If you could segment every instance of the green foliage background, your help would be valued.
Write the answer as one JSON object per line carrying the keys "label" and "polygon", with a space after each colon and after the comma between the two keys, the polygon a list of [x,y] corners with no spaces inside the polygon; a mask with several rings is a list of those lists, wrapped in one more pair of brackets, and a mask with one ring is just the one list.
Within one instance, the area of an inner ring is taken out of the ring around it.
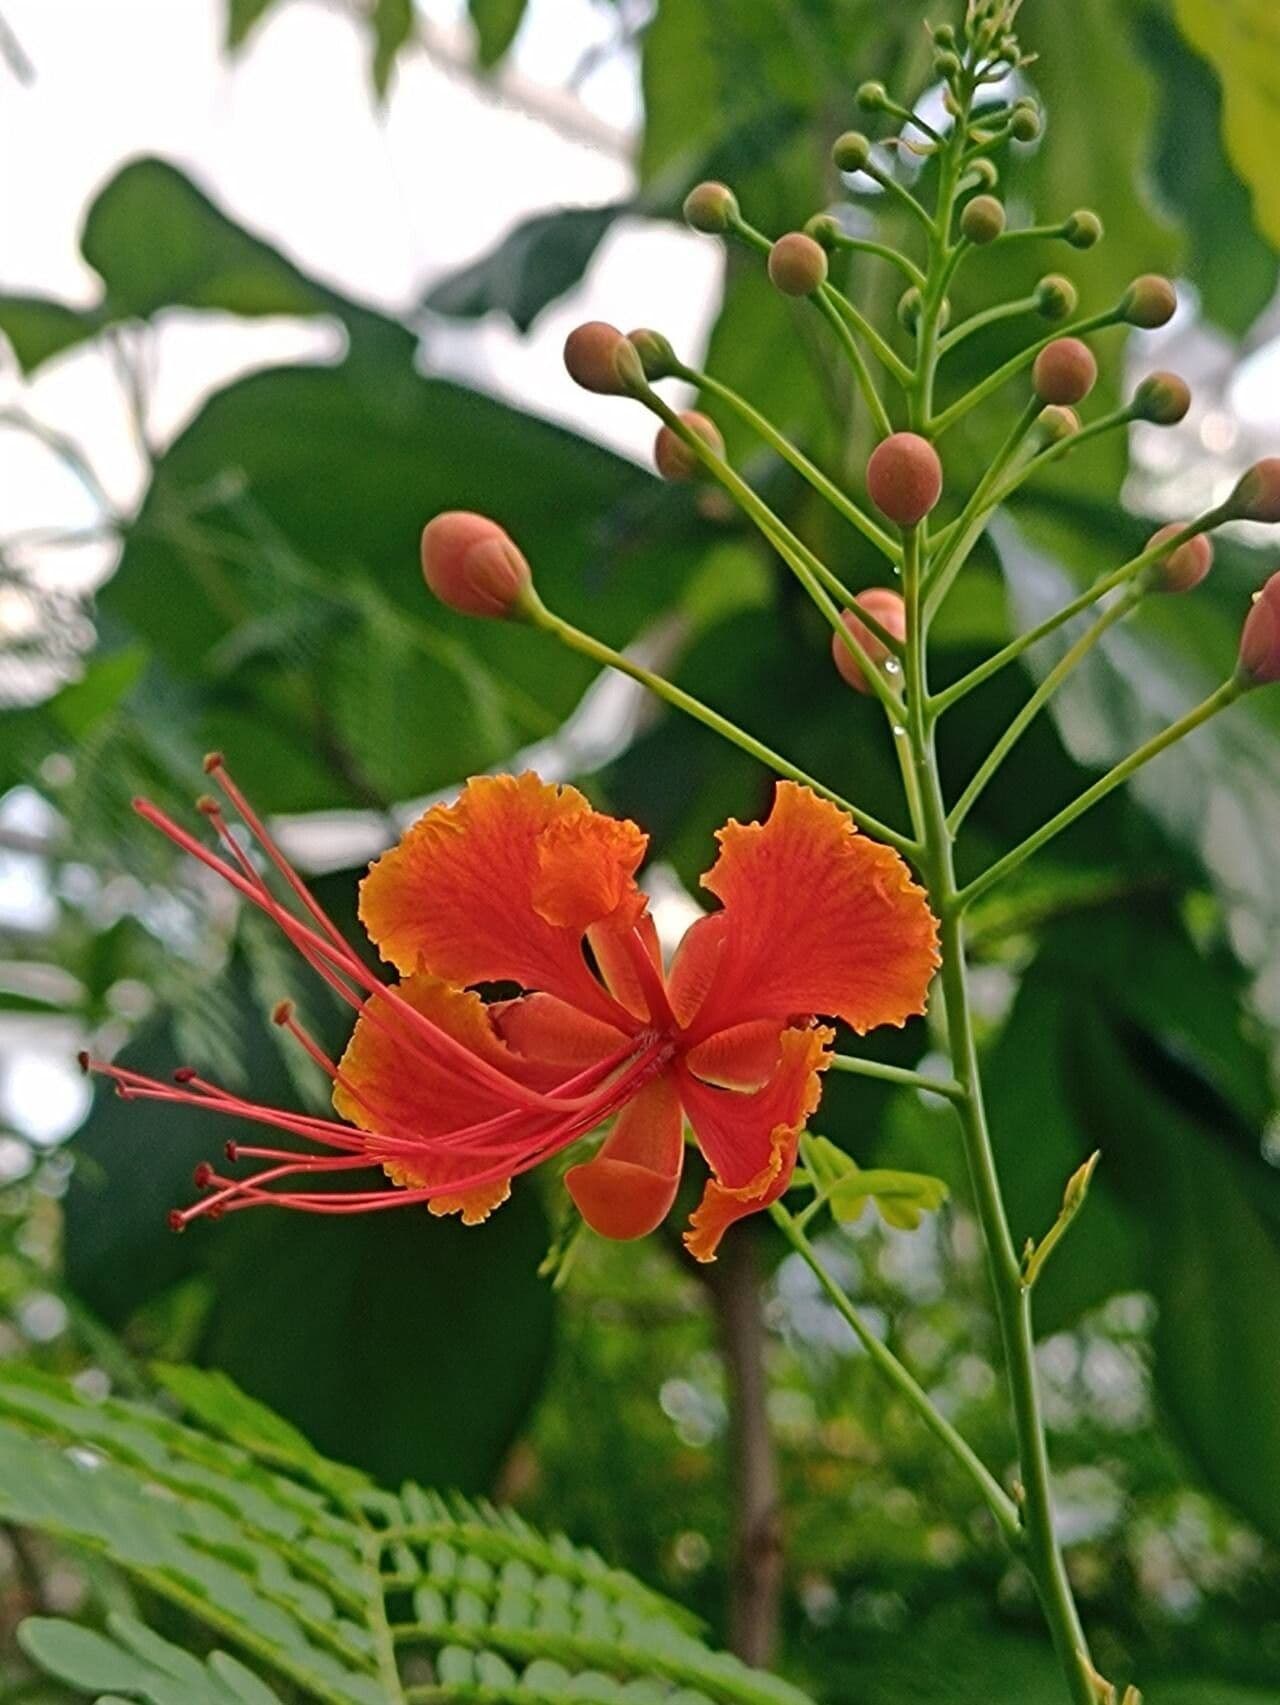
{"label": "green foliage background", "polygon": [[[306,276],[164,161],[136,160],[102,188],[80,240],[103,289],[91,312],[28,297],[0,300],[0,329],[27,374],[85,342],[140,333],[169,310],[330,318],[346,337],[336,365],[270,369],[226,387],[156,461],[140,513],[120,522],[120,563],[94,607],[96,640],[75,678],[44,702],[6,713],[0,736],[0,786],[36,785],[62,816],[65,857],[138,875],[147,897],[106,930],[73,901],[28,956],[73,973],[71,1012],[92,1033],[123,979],[148,981],[158,998],[124,1056],[158,1072],[179,1057],[254,1086],[263,1099],[319,1094],[260,1018],[297,975],[245,920],[211,918],[189,876],[135,829],[128,797],[141,790],[180,810],[201,787],[200,755],[221,746],[264,811],[378,811],[495,766],[562,727],[591,683],[587,665],[516,629],[464,622],[425,601],[413,563],[422,520],[446,506],[492,512],[523,544],[552,607],[617,646],[662,631],[674,678],[882,816],[896,814],[896,778],[877,723],[827,669],[822,626],[754,534],[590,442],[418,368],[415,330]],[[979,916],[996,1132],[1017,1234],[1044,1230],[1069,1172],[1095,1147],[1105,1152],[1089,1203],[1040,1294],[1056,1451],[1081,1529],[1074,1564],[1106,1667],[1142,1669],[1153,1705],[1259,1705],[1280,1700],[1280,1181],[1275,1170],[1275,995],[1280,952],[1280,700],[1260,693],[1081,826]],[[718,1618],[727,1545],[726,1389],[704,1294],[665,1250],[586,1248],[557,1296],[536,1273],[559,1202],[535,1182],[480,1235],[405,1215],[340,1225],[264,1216],[174,1241],[162,1214],[221,1136],[192,1117],[152,1123],[103,1101],[74,1143],[70,1187],[59,1156],[6,1192],[0,1281],[17,1317],[32,1292],[60,1291],[72,1326],[30,1360],[135,1384],[150,1355],[226,1371],[331,1455],[382,1480],[492,1490]],[[1085,257],[1032,243],[971,268],[955,311],[1063,269],[1099,307],[1142,270],[1189,274],[1211,324],[1242,339],[1276,289],[1279,42],[1266,0],[1028,0],[1022,23],[1051,125],[1010,168],[1005,194],[1051,218],[1097,206],[1109,235]],[[767,1245],[773,1413],[787,1492],[789,1566],[783,1670],[831,1701],[1052,1701],[1055,1683],[1031,1610],[960,1485]],[[825,154],[865,76],[911,85],[928,70],[918,0],[661,0],[641,39],[646,110],[634,198],[599,209],[546,210],[427,297],[426,311],[529,323],[577,280],[616,217],[670,218],[693,180],[723,175],[763,229],[791,228],[837,195]],[[860,1228],[834,1246],[860,1295],[997,1463],[1010,1455],[950,1120],[905,1094],[845,1080],[828,1087],[822,1129],[868,1165],[903,1165],[946,1175],[958,1205],[919,1235]],[[1167,600],[1102,647],[984,796],[972,818],[976,871],[1228,668],[1242,610],[1270,559],[1236,541],[1194,599]],[[943,675],[956,676],[1150,531],[1116,504],[1125,448],[1108,440],[1020,500],[959,587],[939,631]],[[582,786],[651,831],[653,852],[692,886],[723,818],[762,810],[770,778],[699,728],[659,713]],[[844,390],[825,396],[789,305],[733,254],[706,364],[843,476],[865,460],[867,425]],[[730,445],[799,531],[856,585],[877,568],[789,476],[730,430]],[[1027,688],[1003,677],[948,720],[943,758],[957,787]],[[375,98],[416,38],[412,8],[382,0],[368,10]],[[499,69],[521,22],[521,0],[472,0],[478,66]],[[949,439],[948,480],[971,482],[1000,429],[990,416]],[[97,1560],[78,1588],[90,1623],[123,1605],[112,1569]],[[273,0],[230,0],[228,50],[248,40]],[[884,277],[860,265],[848,287],[867,311],[892,313]],[[967,346],[956,389],[1007,351],[999,330]],[[909,1066],[931,1046],[920,1027],[871,1046]],[[324,878],[336,912],[350,911],[354,871]],[[341,1016],[304,990],[316,1027],[341,1039]],[[78,1535],[0,1498],[11,1520]],[[211,1658],[210,1698],[238,1694]],[[160,895],[179,926],[155,926]],[[9,1606],[28,1607],[20,1570]]]}

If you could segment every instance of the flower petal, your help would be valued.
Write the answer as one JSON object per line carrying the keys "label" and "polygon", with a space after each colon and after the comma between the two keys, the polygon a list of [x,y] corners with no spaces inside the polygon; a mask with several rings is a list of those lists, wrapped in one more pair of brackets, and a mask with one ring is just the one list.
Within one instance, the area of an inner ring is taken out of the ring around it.
{"label": "flower petal", "polygon": [[667,981],[668,997],[678,1023],[683,1026],[688,1025],[701,1006],[709,990],[723,954],[727,922],[725,912],[719,911],[696,920],[686,931],[675,952]]}
{"label": "flower petal", "polygon": [[[340,1064],[332,1102],[339,1113],[362,1130],[411,1137],[421,1142],[421,1159],[399,1154],[382,1162],[384,1171],[394,1184],[419,1189],[442,1187],[443,1193],[428,1204],[434,1214],[460,1213],[465,1224],[479,1223],[509,1195],[509,1179],[495,1180],[476,1188],[448,1194],[448,1184],[474,1176],[485,1162],[465,1150],[433,1145],[433,1140],[511,1112],[498,1086],[466,1076],[464,1067],[426,1056],[414,1047],[392,1005],[374,995],[361,1013]],[[472,1051],[519,1082],[544,1081],[548,1074],[531,1068],[500,1039],[478,994],[419,975],[399,984],[398,995]],[[519,1126],[510,1135],[518,1145]]]}
{"label": "flower petal", "polygon": [[781,1061],[781,1028],[775,1018],[751,1021],[717,1032],[689,1050],[684,1058],[688,1067],[703,1083],[735,1090],[753,1090],[763,1087],[775,1073]]}
{"label": "flower petal", "polygon": [[617,1017],[616,1006],[592,974],[582,955],[581,937],[591,923],[630,927],[646,905],[633,880],[647,842],[637,827],[594,811],[576,789],[548,784],[528,774],[471,779],[455,804],[432,807],[408,830],[398,845],[373,864],[360,889],[360,916],[381,954],[404,973],[425,972],[458,984],[508,980],[561,997],[603,1018]]}
{"label": "flower petal", "polygon": [[723,902],[724,944],[708,990],[689,1027],[693,1041],[756,1017],[818,1014],[842,1019],[860,1033],[884,1023],[899,1024],[924,1009],[927,988],[938,962],[937,927],[924,894],[897,852],[858,833],[847,815],[802,786],[780,781],[768,821],[747,825],[731,822],[719,833],[720,857],[701,882]]}
{"label": "flower petal", "polygon": [[748,1092],[713,1087],[703,1082],[682,1061],[677,1070],[681,1099],[701,1150],[717,1180],[725,1189],[756,1194],[775,1176],[778,1132],[799,1132],[821,1097],[820,1073],[827,1066],[827,1048],[835,1033],[825,1026],[790,1027],[780,1035],[778,1067],[764,1087]]}
{"label": "flower petal", "polygon": [[[632,1014],[643,1021],[649,1020],[651,1016],[633,961],[626,934],[607,924],[597,924],[587,930],[587,938],[606,988]],[[662,957],[655,924],[652,915],[646,911],[639,919],[635,929],[649,958],[661,973]]]}
{"label": "flower petal", "polygon": [[499,1037],[526,1060],[554,1068],[556,1082],[564,1078],[570,1068],[584,1068],[606,1058],[619,1047],[624,1035],[616,1028],[551,995],[536,993],[513,1000],[493,1003],[486,1008]]}
{"label": "flower petal", "polygon": [[623,1110],[598,1153],[590,1161],[570,1169],[565,1176],[566,1187],[586,1222],[600,1234],[619,1241],[647,1235],[664,1220],[676,1197],[684,1156],[683,1121],[679,1094],[670,1073],[664,1073],[644,1087]]}
{"label": "flower petal", "polygon": [[[833,1039],[833,1032],[823,1027],[786,1030],[781,1039],[781,1063],[773,1079],[763,1089],[747,1096],[701,1087],[689,1072],[682,1075],[681,1094],[700,1146],[717,1174],[707,1181],[701,1203],[693,1215],[683,1241],[692,1256],[702,1262],[713,1260],[722,1235],[733,1222],[770,1205],[786,1191],[794,1169],[800,1131],[820,1100],[820,1072],[826,1064],[825,1046]],[[764,1158],[752,1176],[744,1176],[752,1164]],[[725,1104],[739,1103],[736,1113]]]}

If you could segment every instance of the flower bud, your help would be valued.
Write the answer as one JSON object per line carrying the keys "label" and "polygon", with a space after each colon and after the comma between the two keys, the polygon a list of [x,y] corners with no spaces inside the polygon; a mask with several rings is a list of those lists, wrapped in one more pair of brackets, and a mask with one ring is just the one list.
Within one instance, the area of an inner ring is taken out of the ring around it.
{"label": "flower bud", "polygon": [[1280,522],[1280,456],[1261,459],[1243,474],[1232,492],[1229,504],[1232,518],[1272,524]]}
{"label": "flower bud", "polygon": [[870,80],[860,85],[855,94],[856,103],[865,111],[875,111],[884,109],[888,102],[888,91],[882,81]]}
{"label": "flower bud", "polygon": [[1156,372],[1146,376],[1136,388],[1130,409],[1133,418],[1161,426],[1177,425],[1187,414],[1191,401],[1191,395],[1187,382],[1177,375],[1166,372]]}
{"label": "flower bud", "polygon": [[[1152,564],[1147,572],[1148,585],[1153,592],[1184,593],[1199,584],[1209,574],[1213,558],[1213,545],[1207,534],[1197,534]],[[1148,540],[1146,550],[1162,544],[1184,530],[1185,523],[1177,522],[1160,527]]]}
{"label": "flower bud", "polygon": [[650,328],[639,328],[627,334],[627,339],[639,356],[646,378],[652,381],[674,376],[679,366],[674,350],[668,339],[660,333]]}
{"label": "flower bud", "polygon": [[1168,279],[1158,275],[1150,274],[1140,276],[1131,283],[1121,300],[1121,315],[1126,324],[1144,329],[1156,329],[1166,324],[1172,318],[1177,306],[1177,298],[1174,286]]}
{"label": "flower bud", "polygon": [[867,488],[873,502],[886,517],[903,527],[915,525],[933,509],[940,497],[942,486],[942,468],[934,447],[921,436],[910,432],[898,432],[883,440],[871,455],[867,468]]}
{"label": "flower bud", "polygon": [[1103,224],[1099,216],[1091,210],[1083,209],[1071,214],[1063,223],[1062,237],[1073,247],[1079,250],[1086,250],[1096,245],[1104,234]]}
{"label": "flower bud", "polygon": [[[916,286],[910,286],[903,294],[898,303],[896,312],[900,323],[906,331],[914,335],[917,329],[923,304],[921,293]],[[938,330],[944,330],[949,323],[951,315],[951,306],[948,298],[944,297],[938,319]]]}
{"label": "flower bud", "polygon": [[981,246],[994,241],[1004,230],[1006,219],[1004,206],[994,196],[983,194],[975,197],[965,205],[960,218],[960,231],[973,244]]}
{"label": "flower bud", "polygon": [[1043,409],[1037,417],[1037,426],[1044,444],[1054,444],[1073,436],[1081,430],[1081,420],[1072,407],[1050,405]]}
{"label": "flower bud", "polygon": [[697,185],[688,194],[683,205],[684,219],[691,228],[705,234],[725,234],[737,219],[739,210],[736,196],[727,185],[716,181],[707,181]]}
{"label": "flower bud", "polygon": [[584,389],[603,395],[633,395],[644,391],[646,384],[644,369],[637,351],[617,328],[599,320],[578,325],[567,337],[563,353],[564,364],[571,378]]}
{"label": "flower bud", "polygon": [[935,73],[941,78],[949,81],[960,74],[963,65],[957,54],[949,50],[943,50],[935,54],[933,62]]}
{"label": "flower bud", "polygon": [[1041,135],[1042,121],[1039,111],[1035,105],[1029,102],[1016,104],[1009,118],[1009,134],[1015,141],[1026,143],[1034,141]]}
{"label": "flower bud", "polygon": [[986,190],[994,189],[999,179],[999,171],[994,161],[988,156],[980,156],[967,168],[965,182],[973,180],[975,184]]}
{"label": "flower bud", "polygon": [[424,528],[421,543],[422,570],[428,587],[443,604],[463,614],[489,618],[520,617],[532,597],[532,576],[528,562],[503,528],[486,516],[462,511],[449,511],[436,516]]}
{"label": "flower bud", "polygon": [[1239,673],[1253,685],[1271,684],[1280,681],[1280,572],[1271,576],[1254,598],[1242,631],[1238,665]]}
{"label": "flower bud", "polygon": [[825,282],[828,271],[828,259],[825,250],[811,237],[801,232],[791,232],[777,239],[770,250],[767,263],[768,274],[775,287],[785,294],[796,297],[811,295]]}
{"label": "flower bud", "polygon": [[1097,380],[1098,372],[1096,360],[1089,347],[1076,337],[1057,338],[1041,350],[1033,366],[1033,385],[1036,395],[1045,403],[1067,405],[1078,403],[1089,394]]}
{"label": "flower bud", "polygon": [[[669,481],[680,482],[692,480],[703,473],[703,466],[697,455],[670,426],[663,425],[655,438],[654,459],[657,470],[661,477]],[[696,435],[718,456],[723,457],[725,448],[721,433],[712,420],[699,411],[682,411],[679,417],[685,426]]]}
{"label": "flower bud", "polygon": [[954,26],[944,23],[932,27],[932,37],[935,44],[938,48],[953,49],[956,45],[957,38]]}
{"label": "flower bud", "polygon": [[[906,613],[903,598],[891,588],[875,587],[855,597],[855,605],[865,610],[884,628],[900,641],[906,638]],[[837,670],[846,683],[860,693],[867,694],[872,690],[861,665],[837,633],[832,633],[832,656]],[[874,665],[880,666],[890,655],[887,647],[850,609],[841,613],[841,622]]]}
{"label": "flower bud", "polygon": [[832,159],[838,170],[847,173],[853,173],[865,168],[871,154],[871,142],[867,136],[858,131],[848,131],[837,138],[832,148]]}
{"label": "flower bud", "polygon": [[1047,275],[1039,281],[1035,294],[1036,308],[1042,317],[1050,321],[1057,321],[1068,317],[1076,308],[1078,301],[1078,292],[1071,280],[1061,275]]}
{"label": "flower bud", "polygon": [[822,213],[813,216],[805,223],[804,234],[810,237],[829,254],[836,249],[842,230],[839,220],[830,214]]}

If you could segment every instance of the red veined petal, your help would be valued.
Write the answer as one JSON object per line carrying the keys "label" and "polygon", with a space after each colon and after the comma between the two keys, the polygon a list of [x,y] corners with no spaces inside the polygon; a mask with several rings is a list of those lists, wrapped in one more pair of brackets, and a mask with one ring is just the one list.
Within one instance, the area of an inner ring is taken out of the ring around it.
{"label": "red veined petal", "polygon": [[557,1081],[566,1075],[565,1068],[588,1066],[617,1050],[623,1034],[615,1027],[591,1016],[552,995],[535,993],[513,1000],[493,1003],[486,1009],[498,1034],[507,1045],[526,1060],[556,1068]]}
{"label": "red veined petal", "polygon": [[710,914],[694,922],[685,933],[676,950],[667,980],[668,997],[679,1025],[688,1026],[707,995],[723,954],[727,919],[722,911]]}
{"label": "red veined petal", "polygon": [[679,1094],[670,1073],[664,1073],[647,1084],[622,1111],[598,1153],[589,1161],[567,1171],[565,1185],[586,1222],[601,1235],[617,1240],[629,1240],[648,1234],[664,1220],[676,1198],[684,1157],[683,1120]]}
{"label": "red veined petal", "polygon": [[700,1262],[712,1260],[726,1228],[737,1220],[767,1207],[785,1192],[794,1170],[799,1134],[819,1102],[821,1090],[820,1072],[826,1065],[826,1048],[834,1033],[823,1027],[785,1030],[781,1039],[781,1064],[767,1086],[751,1095],[707,1088],[685,1071],[681,1078],[681,1097],[699,1143],[716,1175],[709,1179],[684,1241],[691,1255]]}
{"label": "red veined petal", "polygon": [[708,991],[690,1024],[694,1041],[754,1017],[812,1014],[841,1018],[860,1034],[885,1022],[898,1025],[924,1009],[927,988],[938,962],[937,927],[923,892],[896,851],[859,833],[847,815],[802,786],[782,781],[767,822],[744,825],[732,821],[718,833],[720,857],[701,882],[723,902],[724,945]]}
{"label": "red veined petal", "polygon": [[360,917],[383,956],[405,973],[425,972],[457,984],[507,980],[561,997],[601,1017],[616,1016],[614,1004],[585,965],[580,938],[592,922],[629,926],[646,904],[633,879],[646,843],[639,829],[594,811],[576,789],[548,784],[528,774],[471,779],[455,804],[432,807],[408,830],[398,845],[376,862],[361,885]]}
{"label": "red veined petal", "polygon": [[[651,1017],[632,958],[626,935],[606,924],[592,926],[587,932],[587,938],[606,988],[635,1017],[645,1021]],[[661,951],[652,914],[646,911],[638,920],[635,929],[650,960],[660,973],[662,964]]]}
{"label": "red veined petal", "polygon": [[826,1048],[835,1033],[823,1026],[788,1027],[779,1038],[779,1065],[764,1087],[748,1092],[713,1087],[697,1079],[682,1061],[679,1072],[681,1098],[700,1148],[717,1180],[728,1190],[757,1193],[775,1174],[776,1135],[782,1129],[799,1130],[817,1105],[821,1095],[820,1073],[827,1064]]}
{"label": "red veined petal", "polygon": [[781,1027],[776,1019],[761,1019],[747,1022],[715,1033],[689,1050],[685,1056],[686,1066],[704,1083],[740,1091],[760,1089],[769,1081],[781,1063]]}

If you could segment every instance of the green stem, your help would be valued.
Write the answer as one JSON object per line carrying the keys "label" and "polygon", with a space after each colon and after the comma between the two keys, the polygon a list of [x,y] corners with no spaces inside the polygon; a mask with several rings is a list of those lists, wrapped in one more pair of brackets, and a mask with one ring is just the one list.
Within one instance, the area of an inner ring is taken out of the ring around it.
{"label": "green stem", "polygon": [[1141,767],[1240,697],[1249,687],[1247,679],[1235,674],[1202,702],[1115,766],[1043,826],[967,885],[956,897],[957,909],[964,910],[1136,772]]}
{"label": "green stem", "polygon": [[830,1057],[830,1065],[832,1069],[930,1093],[952,1100],[960,1099],[964,1093],[960,1085],[953,1078],[937,1079],[920,1072],[854,1056],[835,1054]]}
{"label": "green stem", "polygon": [[852,330],[864,338],[888,372],[902,385],[908,384],[912,377],[911,370],[854,304],[830,283],[820,286],[817,296],[820,305],[824,303],[835,309]]}
{"label": "green stem", "polygon": [[945,355],[973,334],[989,326],[1036,311],[1038,306],[1038,298],[1034,295],[998,304],[975,313],[940,340],[939,355]]}
{"label": "green stem", "polygon": [[726,384],[707,373],[680,363],[674,370],[676,375],[726,404],[843,517],[892,563],[900,563],[901,550],[892,537],[861,509],[830,479],[744,398]]}
{"label": "green stem", "polygon": [[590,660],[615,670],[640,683],[665,702],[692,717],[776,773],[805,786],[847,812],[860,829],[912,858],[918,850],[914,842],[856,807],[718,713],[661,676],[577,628],[539,603],[529,606],[528,621]]}
{"label": "green stem", "polygon": [[1081,320],[1072,325],[1056,328],[1011,358],[931,420],[931,432],[935,439],[942,436],[955,423],[1011,379],[1031,365],[1041,350],[1060,337],[1082,337],[1092,331],[1121,323],[1122,310],[1117,306]]}
{"label": "green stem", "polygon": [[999,479],[1011,465],[1039,416],[1042,405],[1034,396],[1020,414],[959,515],[934,543],[936,551],[925,583],[926,603],[926,620],[932,619],[985,527],[992,509],[990,494]]}
{"label": "green stem", "polygon": [[922,289],[925,283],[925,275],[907,256],[884,244],[869,239],[853,237],[839,230],[833,237],[835,247],[839,250],[872,254],[895,264],[913,284]]}
{"label": "green stem", "polygon": [[947,827],[952,836],[956,833],[981,793],[1040,711],[1056,691],[1111,627],[1128,615],[1143,598],[1144,588],[1134,587],[1099,616],[1049,672],[1006,728],[972,777],[947,818]]}
{"label": "green stem", "polygon": [[933,697],[930,711],[937,716],[1073,617],[1089,608],[1108,592],[1130,580],[1147,568],[1170,554],[1190,539],[1209,530],[1225,518],[1222,509],[1214,509],[1201,515],[1161,543],[1148,545],[1140,554],[1097,581],[1058,611],[1015,639],[944,691]]}
{"label": "green stem", "polygon": [[1018,1541],[1020,1520],[1015,1505],[954,1426],[944,1417],[906,1367],[867,1326],[846,1294],[827,1270],[807,1237],[781,1202],[775,1202],[770,1209],[771,1216],[798,1255],[805,1261],[831,1302],[854,1333],[871,1360],[912,1407],[928,1430],[939,1440],[974,1481],[1003,1535],[1012,1542]]}
{"label": "green stem", "polygon": [[892,424],[863,356],[850,328],[826,292],[818,292],[812,299],[819,310],[828,321],[845,351],[864,399],[880,436],[887,437],[892,433]]}

